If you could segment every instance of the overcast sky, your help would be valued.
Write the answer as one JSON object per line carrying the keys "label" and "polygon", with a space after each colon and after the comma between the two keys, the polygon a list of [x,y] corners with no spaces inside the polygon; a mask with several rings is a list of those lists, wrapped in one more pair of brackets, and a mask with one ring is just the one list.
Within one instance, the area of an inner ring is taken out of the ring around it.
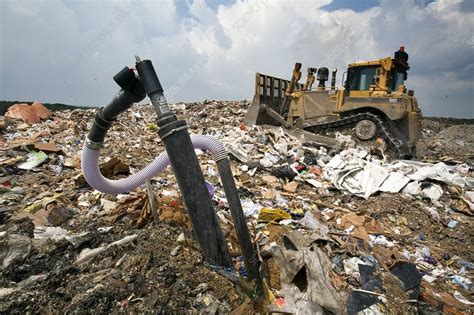
{"label": "overcast sky", "polygon": [[413,89],[425,115],[474,118],[474,0],[443,0],[437,1],[415,0],[355,0],[296,0],[292,1],[274,0],[190,0],[186,1],[158,0],[91,1],[55,0],[16,1],[0,0],[0,100],[12,100],[54,102],[87,105],[101,105],[109,102],[118,89],[111,77],[124,66],[134,65],[134,54],[153,61],[168,98],[174,101],[187,101],[209,99],[247,100],[253,98],[255,71],[289,79],[295,62],[303,62],[303,68],[324,66],[339,69],[338,86],[345,67],[351,62],[392,56],[394,51],[403,45],[410,56],[411,69],[406,84],[409,89]]}

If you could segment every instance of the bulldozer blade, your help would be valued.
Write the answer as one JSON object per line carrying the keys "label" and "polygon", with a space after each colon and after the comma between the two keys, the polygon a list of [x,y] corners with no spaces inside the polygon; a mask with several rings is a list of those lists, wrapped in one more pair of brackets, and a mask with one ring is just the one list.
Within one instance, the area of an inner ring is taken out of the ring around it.
{"label": "bulldozer blade", "polygon": [[261,127],[264,129],[273,129],[273,130],[281,128],[285,134],[290,135],[296,138],[302,143],[311,143],[314,145],[322,146],[328,148],[333,148],[337,146],[337,141],[333,138],[325,136],[315,134],[301,129],[295,128],[291,129],[285,128],[269,125],[262,125]]}
{"label": "bulldozer blade", "polygon": [[254,101],[250,107],[244,120],[244,122],[247,126],[258,125],[263,125],[267,128],[275,128],[279,126],[283,127],[285,132],[292,135],[302,142],[310,142],[327,147],[334,147],[337,143],[334,138],[318,135],[292,126],[280,115],[276,111],[264,104],[258,104]]}
{"label": "bulldozer blade", "polygon": [[244,120],[244,124],[248,126],[265,124],[277,126],[282,126],[286,128],[294,128],[289,124],[288,124],[284,118],[274,110],[265,104],[259,104],[254,101],[249,108],[246,116]]}
{"label": "bulldozer blade", "polygon": [[306,131],[302,129],[293,129],[285,131],[287,132],[296,138],[302,143],[306,142],[310,142],[317,145],[326,147],[330,148],[334,148],[337,144],[337,141],[333,138],[316,134]]}
{"label": "bulldozer blade", "polygon": [[257,102],[253,101],[250,106],[244,119],[244,124],[248,126],[256,125],[257,123],[258,118],[260,110],[260,106]]}
{"label": "bulldozer blade", "polygon": [[262,104],[261,106],[260,104],[260,112],[264,112],[280,125],[284,127],[290,129],[294,127],[288,123],[283,117],[271,108],[270,107],[265,105],[266,104]]}

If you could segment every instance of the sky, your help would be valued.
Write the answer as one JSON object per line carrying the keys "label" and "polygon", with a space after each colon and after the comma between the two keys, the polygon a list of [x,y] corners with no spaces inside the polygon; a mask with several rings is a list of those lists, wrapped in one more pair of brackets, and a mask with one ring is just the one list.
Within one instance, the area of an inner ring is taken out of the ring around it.
{"label": "sky", "polygon": [[0,100],[36,101],[98,106],[107,104],[119,89],[112,79],[113,75],[125,66],[134,66],[134,55],[152,60],[170,102],[185,101],[201,101],[205,99],[234,100],[253,99],[255,72],[290,79],[294,62],[303,62],[303,68],[324,66],[338,69],[338,86],[348,64],[355,61],[374,60],[390,56],[402,45],[408,53],[411,69],[408,75],[407,88],[415,90],[415,96],[425,116],[474,118],[474,0],[357,0],[155,0],[108,0],[104,1],[76,0],[0,0]]}

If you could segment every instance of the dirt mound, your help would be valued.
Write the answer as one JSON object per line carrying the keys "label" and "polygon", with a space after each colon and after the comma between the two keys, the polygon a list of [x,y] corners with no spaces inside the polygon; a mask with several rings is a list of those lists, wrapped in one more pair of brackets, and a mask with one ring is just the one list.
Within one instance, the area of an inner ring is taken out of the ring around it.
{"label": "dirt mound", "polygon": [[423,137],[419,142],[417,146],[417,154],[418,158],[429,159],[433,160],[435,159],[474,162],[474,124],[459,124],[453,125],[445,120],[440,120],[428,119],[423,121]]}

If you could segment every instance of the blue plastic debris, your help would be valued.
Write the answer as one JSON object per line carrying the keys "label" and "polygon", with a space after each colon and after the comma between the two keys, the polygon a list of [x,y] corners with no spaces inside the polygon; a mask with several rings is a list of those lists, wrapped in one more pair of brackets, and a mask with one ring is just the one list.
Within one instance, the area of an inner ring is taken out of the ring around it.
{"label": "blue plastic debris", "polygon": [[244,277],[248,277],[248,272],[246,268],[244,263],[244,259],[243,256],[238,256],[237,261],[238,259],[238,270],[240,275]]}
{"label": "blue plastic debris", "polygon": [[450,220],[448,224],[448,227],[453,228],[455,228],[457,226],[458,222],[459,221],[454,220]]}
{"label": "blue plastic debris", "polygon": [[450,277],[453,282],[454,283],[460,286],[465,289],[465,290],[470,291],[472,287],[472,281],[467,278],[459,275],[455,275]]}

